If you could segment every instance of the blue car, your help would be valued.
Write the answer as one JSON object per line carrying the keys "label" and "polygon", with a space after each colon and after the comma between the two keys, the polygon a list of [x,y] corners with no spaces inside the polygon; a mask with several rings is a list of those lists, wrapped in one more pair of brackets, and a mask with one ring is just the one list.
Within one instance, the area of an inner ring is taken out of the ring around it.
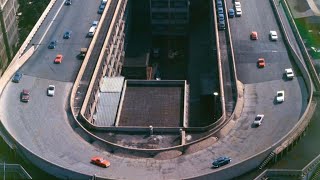
{"label": "blue car", "polygon": [[63,36],[64,39],[69,39],[71,36],[71,31],[66,31]]}
{"label": "blue car", "polygon": [[221,7],[220,7],[216,10],[218,10],[218,14],[224,14],[223,8]]}
{"label": "blue car", "polygon": [[223,6],[222,1],[220,0],[217,1],[217,6],[218,8],[222,8]]}
{"label": "blue car", "polygon": [[98,14],[102,14],[104,10],[105,6],[105,4],[101,4],[99,7],[98,12]]}
{"label": "blue car", "polygon": [[20,72],[16,72],[12,79],[12,82],[19,83],[22,77],[22,73]]}
{"label": "blue car", "polygon": [[230,163],[231,162],[231,158],[229,157],[223,156],[218,158],[214,160],[213,159],[212,166],[215,168],[217,168],[225,165]]}
{"label": "blue car", "polygon": [[220,21],[224,21],[225,17],[224,19],[224,14],[218,14],[218,20]]}
{"label": "blue car", "polygon": [[229,17],[232,18],[235,16],[235,12],[234,9],[229,9],[228,14]]}
{"label": "blue car", "polygon": [[57,42],[55,41],[51,41],[48,47],[50,49],[54,49],[56,46]]}

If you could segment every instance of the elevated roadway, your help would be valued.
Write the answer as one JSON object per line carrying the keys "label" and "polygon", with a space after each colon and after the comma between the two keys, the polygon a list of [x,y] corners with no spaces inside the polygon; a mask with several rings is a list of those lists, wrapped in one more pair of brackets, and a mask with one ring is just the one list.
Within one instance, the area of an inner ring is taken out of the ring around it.
{"label": "elevated roadway", "polygon": [[[241,117],[236,121],[232,121],[233,127],[227,135],[214,144],[205,149],[193,154],[178,157],[170,160],[140,159],[127,158],[106,152],[94,142],[87,142],[77,133],[82,131],[73,126],[68,99],[73,82],[81,63],[76,58],[79,48],[88,46],[90,39],[84,38],[92,22],[99,17],[96,12],[100,1],[74,0],[72,6],[59,9],[64,1],[58,0],[55,4],[56,11],[51,11],[45,22],[54,21],[34,54],[21,69],[24,74],[22,81],[17,84],[9,82],[3,91],[0,101],[0,118],[4,126],[11,135],[31,152],[48,161],[63,168],[82,174],[83,180],[94,175],[115,179],[185,179],[205,174],[213,174],[206,177],[210,179],[227,179],[243,173],[242,168],[234,168],[232,167],[269,147],[285,135],[296,123],[306,107],[307,91],[300,75],[292,81],[285,81],[282,76],[284,68],[292,66],[270,5],[268,1],[260,0],[250,0],[242,2],[243,17],[230,20],[239,79],[245,84],[244,107]],[[233,160],[231,164],[221,169],[211,169],[212,159],[222,155],[230,156]],[[89,163],[90,158],[95,155],[103,156],[111,161],[111,166],[106,169],[102,169]],[[265,113],[265,120],[262,126],[258,128],[250,127],[256,113]],[[284,103],[278,105],[274,103],[275,92],[281,89],[286,90],[286,99]],[[25,104],[19,101],[19,93],[24,88],[28,88],[31,92],[30,102]],[[73,178],[68,171],[51,171],[47,166],[42,169],[61,178]],[[55,84],[57,88],[55,97],[46,97],[46,89],[49,84]],[[279,38],[278,42],[269,42],[268,35],[270,28],[278,32]],[[262,56],[267,60],[267,67],[259,70],[256,65],[257,58]],[[61,53],[66,57],[61,65],[53,64],[53,60],[57,53]],[[258,31],[260,40],[253,42],[249,40],[249,35],[252,30]],[[53,39],[58,39],[57,49],[51,50],[47,49],[47,43]],[[63,40],[62,35],[66,29],[74,31],[70,40]],[[31,42],[36,44],[44,31],[40,30]],[[231,8],[232,4],[228,1],[227,6]],[[26,157],[33,161],[32,157]]]}

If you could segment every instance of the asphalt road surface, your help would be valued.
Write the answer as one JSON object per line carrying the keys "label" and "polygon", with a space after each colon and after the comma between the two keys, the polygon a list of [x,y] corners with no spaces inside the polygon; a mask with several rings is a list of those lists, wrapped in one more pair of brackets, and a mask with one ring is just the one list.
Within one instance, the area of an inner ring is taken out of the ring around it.
{"label": "asphalt road surface", "polygon": [[[68,119],[68,102],[73,80],[80,65],[75,57],[81,47],[86,45],[90,41],[84,37],[90,26],[91,22],[99,17],[96,13],[99,1],[74,0],[72,6],[62,8],[42,42],[48,42],[54,38],[58,38],[58,45],[56,49],[52,50],[47,49],[46,45],[40,46],[35,53],[22,69],[24,75],[20,84],[8,83],[0,99],[0,117],[5,127],[17,140],[31,151],[43,158],[68,169],[90,175],[95,175],[116,179],[183,179],[196,176],[200,174],[215,173],[210,179],[227,179],[231,173],[229,167],[269,147],[289,131],[299,119],[306,106],[306,89],[301,77],[296,78],[292,81],[286,81],[282,79],[283,68],[291,66],[283,41],[270,5],[269,1],[259,0],[252,0],[242,1],[243,17],[231,19],[231,25],[239,78],[245,84],[244,107],[241,117],[236,121],[234,127],[227,136],[211,146],[196,153],[168,160],[140,159],[124,158],[107,152],[95,145],[90,144],[80,137],[70,125]],[[232,157],[232,163],[225,167],[223,172],[218,169],[211,169],[212,159],[224,155]],[[110,160],[111,166],[105,170],[89,163],[89,159],[95,155],[103,156]],[[29,103],[20,103],[19,98],[19,93],[24,87],[31,90],[31,98]],[[250,127],[256,113],[265,113],[265,120],[259,128]],[[281,89],[286,90],[286,101],[281,104],[274,104],[275,92]],[[46,97],[46,89],[49,84],[55,84],[57,88],[56,95],[52,97]],[[280,39],[276,42],[269,42],[268,33],[271,28],[277,31]],[[256,61],[259,56],[264,56],[267,62],[266,68],[257,70]],[[58,52],[65,55],[64,63],[57,65],[53,64],[53,59]],[[70,40],[63,40],[62,35],[65,30],[70,28],[74,33]],[[253,42],[248,39],[252,30],[258,31],[260,40]],[[62,1],[58,0],[54,8],[61,6]],[[62,172],[53,172],[58,176],[63,176]],[[238,175],[244,172],[231,172]],[[74,45],[68,41],[75,41]]]}

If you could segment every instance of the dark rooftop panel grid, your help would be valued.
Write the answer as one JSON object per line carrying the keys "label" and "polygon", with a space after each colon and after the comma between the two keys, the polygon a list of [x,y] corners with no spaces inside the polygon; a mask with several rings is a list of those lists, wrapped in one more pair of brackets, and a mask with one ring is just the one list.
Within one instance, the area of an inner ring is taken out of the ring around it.
{"label": "dark rooftop panel grid", "polygon": [[152,125],[154,127],[178,127],[182,126],[183,117],[183,113],[184,91],[182,87],[158,87],[152,86],[146,87],[128,86],[126,89],[124,100],[120,117],[119,126],[148,126]]}

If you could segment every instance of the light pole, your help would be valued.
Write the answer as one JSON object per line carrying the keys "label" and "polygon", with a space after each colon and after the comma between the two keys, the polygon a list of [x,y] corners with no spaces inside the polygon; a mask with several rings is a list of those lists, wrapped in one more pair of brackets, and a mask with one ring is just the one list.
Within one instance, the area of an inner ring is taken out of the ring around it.
{"label": "light pole", "polygon": [[213,105],[213,116],[214,122],[216,119],[216,104],[217,102],[216,101],[218,94],[219,96],[218,92],[214,92],[213,94],[214,98]]}

